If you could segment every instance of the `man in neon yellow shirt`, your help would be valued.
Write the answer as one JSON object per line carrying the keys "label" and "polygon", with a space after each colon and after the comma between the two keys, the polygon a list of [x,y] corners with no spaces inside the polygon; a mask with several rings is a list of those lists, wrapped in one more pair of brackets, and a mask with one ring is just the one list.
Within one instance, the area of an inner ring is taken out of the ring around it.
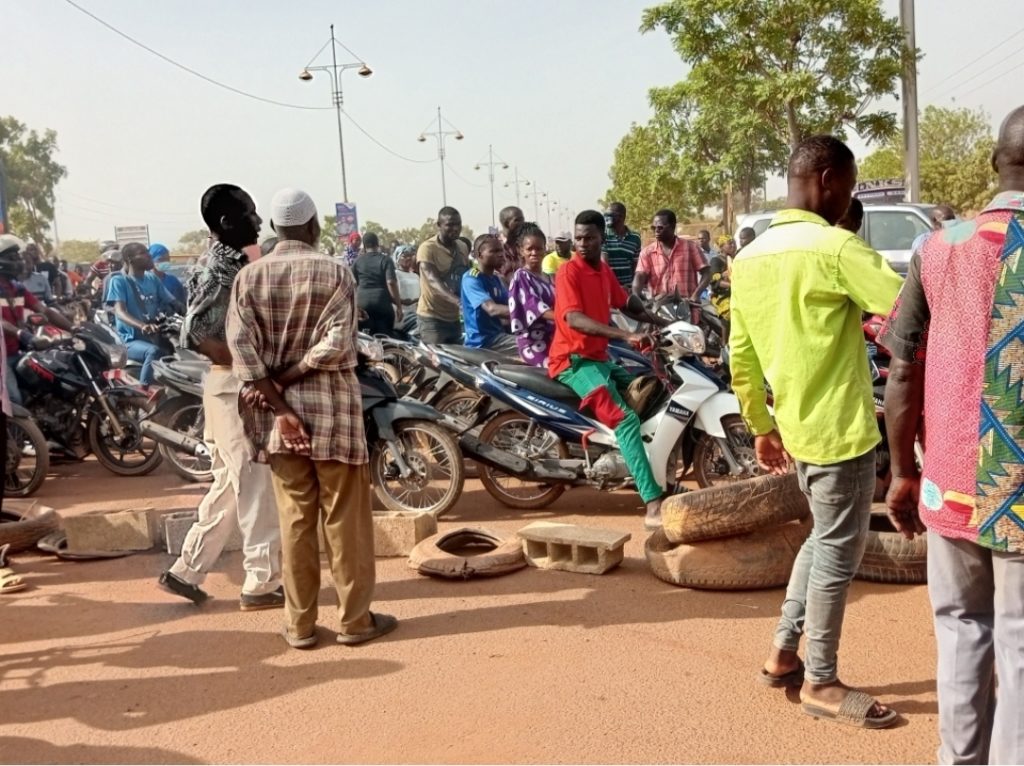
{"label": "man in neon yellow shirt", "polygon": [[555,237],[555,251],[548,253],[542,261],[542,272],[552,277],[561,266],[569,262],[572,255],[572,239],[568,232],[564,232]]}
{"label": "man in neon yellow shirt", "polygon": [[[866,694],[847,687],[838,680],[837,655],[848,587],[863,555],[875,484],[875,448],[880,440],[872,396],[872,386],[861,325],[861,312],[889,314],[902,282],[879,255],[853,234],[834,225],[848,209],[857,174],[854,156],[847,146],[832,136],[814,136],[800,143],[790,156],[788,176],[788,208],[777,213],[768,230],[743,249],[733,262],[731,359],[732,383],[753,434],[758,462],[771,473],[785,473],[792,456],[815,523],[795,562],[770,655],[759,677],[768,686],[800,686],[804,713],[871,729],[891,726],[899,717]],[[775,400],[775,420],[766,406],[765,380],[771,385]],[[797,655],[801,635],[806,634],[806,668]]]}

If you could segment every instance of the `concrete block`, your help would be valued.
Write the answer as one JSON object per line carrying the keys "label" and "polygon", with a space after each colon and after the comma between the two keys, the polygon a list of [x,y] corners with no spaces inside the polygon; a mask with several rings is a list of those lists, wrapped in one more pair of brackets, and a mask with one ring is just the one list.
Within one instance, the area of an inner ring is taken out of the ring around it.
{"label": "concrete block", "polygon": [[624,556],[624,545],[632,535],[613,530],[550,522],[535,522],[519,530],[518,534],[523,542],[524,554],[529,565],[539,568],[590,574],[603,574],[620,564]]}
{"label": "concrete block", "polygon": [[148,550],[154,544],[147,510],[135,510],[70,516],[64,519],[64,526],[67,536],[69,552]]}
{"label": "concrete block", "polygon": [[[164,541],[168,553],[176,556],[180,554],[185,538],[189,530],[198,519],[198,511],[187,511],[167,514],[163,516]],[[237,551],[242,549],[243,545],[241,533],[237,523],[232,522],[232,530],[222,551]]]}
{"label": "concrete block", "polygon": [[437,519],[429,512],[409,512],[373,511],[375,556],[386,557],[408,556],[417,543],[437,533]]}

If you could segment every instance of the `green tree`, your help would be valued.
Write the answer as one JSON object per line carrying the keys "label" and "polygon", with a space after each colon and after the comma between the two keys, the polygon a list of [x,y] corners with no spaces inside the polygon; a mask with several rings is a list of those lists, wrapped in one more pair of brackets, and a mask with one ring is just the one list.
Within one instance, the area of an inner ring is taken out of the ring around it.
{"label": "green tree", "polygon": [[[960,213],[981,210],[995,194],[996,178],[991,166],[991,155],[995,145],[989,118],[983,109],[975,110],[927,106],[922,113],[919,130],[920,146],[919,156],[922,199],[928,202],[949,204]],[[898,133],[861,163],[859,173],[861,179],[900,177],[904,175],[904,157],[902,135]]]}
{"label": "green tree", "polygon": [[99,256],[99,240],[65,240],[60,243],[58,250],[60,257],[70,263],[91,263],[97,260]]}
{"label": "green tree", "polygon": [[613,164],[609,173],[612,184],[601,203],[604,207],[615,201],[621,202],[627,207],[629,218],[635,229],[648,224],[656,211],[662,208],[672,209],[680,218],[690,215],[695,207],[687,202],[687,183],[678,175],[678,156],[664,151],[659,130],[651,125],[638,125],[634,123],[629,132],[620,142],[615,151]]}
{"label": "green tree", "polygon": [[171,255],[176,258],[181,257],[194,257],[200,255],[206,250],[209,234],[208,229],[195,229],[182,234]]}
{"label": "green tree", "polygon": [[[376,233],[379,237],[382,248],[390,248],[392,243],[396,241],[405,244],[417,245],[437,233],[436,220],[429,217],[423,224],[417,227],[410,227],[394,230],[389,229],[377,222],[368,219],[360,231],[364,234],[370,232]],[[329,236],[333,244],[334,240],[335,216],[325,216],[322,225],[323,234],[322,239]],[[461,235],[471,240],[474,238],[473,230],[464,224]]]}
{"label": "green tree", "polygon": [[54,159],[57,149],[57,133],[49,128],[41,133],[30,129],[12,116],[0,118],[0,161],[5,169],[9,219],[11,231],[25,238],[48,244],[47,234],[54,218],[54,191],[58,182],[67,175],[67,170]]}

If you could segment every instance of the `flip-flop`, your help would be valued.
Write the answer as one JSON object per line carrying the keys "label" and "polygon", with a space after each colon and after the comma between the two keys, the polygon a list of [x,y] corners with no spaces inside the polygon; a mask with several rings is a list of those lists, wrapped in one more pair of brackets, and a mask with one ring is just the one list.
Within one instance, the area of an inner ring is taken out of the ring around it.
{"label": "flip-flop", "polygon": [[25,589],[29,585],[14,570],[8,567],[4,567],[0,569],[0,594],[17,592]]}
{"label": "flip-flop", "polygon": [[896,711],[891,709],[884,715],[880,717],[869,717],[868,714],[877,702],[871,695],[861,691],[851,690],[844,699],[837,711],[832,711],[810,703],[802,703],[802,709],[805,714],[815,717],[865,729],[880,729],[887,728],[897,722],[899,715]]}
{"label": "flip-flop", "polygon": [[398,626],[398,620],[391,615],[372,613],[371,611],[370,616],[374,626],[368,631],[357,634],[338,634],[336,639],[339,644],[351,646],[361,644],[370,641],[393,631]]}
{"label": "flip-flop", "polygon": [[805,666],[801,660],[797,667],[787,673],[776,675],[770,674],[762,667],[756,677],[759,683],[767,687],[774,688],[794,688],[802,686],[804,682]]}

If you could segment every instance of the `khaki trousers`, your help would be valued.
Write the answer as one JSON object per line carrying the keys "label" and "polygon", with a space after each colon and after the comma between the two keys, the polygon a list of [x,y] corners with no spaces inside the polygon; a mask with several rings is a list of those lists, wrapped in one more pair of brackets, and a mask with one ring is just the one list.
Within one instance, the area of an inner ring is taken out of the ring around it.
{"label": "khaki trousers", "polygon": [[307,457],[290,454],[273,454],[269,456],[281,528],[283,561],[282,572],[289,632],[295,638],[305,638],[314,632],[318,614],[318,599],[321,575],[317,526],[322,521],[326,550],[337,593],[341,633],[350,634],[364,632],[373,628],[369,610],[375,586],[374,542],[368,465],[351,465],[335,461],[314,461]]}

